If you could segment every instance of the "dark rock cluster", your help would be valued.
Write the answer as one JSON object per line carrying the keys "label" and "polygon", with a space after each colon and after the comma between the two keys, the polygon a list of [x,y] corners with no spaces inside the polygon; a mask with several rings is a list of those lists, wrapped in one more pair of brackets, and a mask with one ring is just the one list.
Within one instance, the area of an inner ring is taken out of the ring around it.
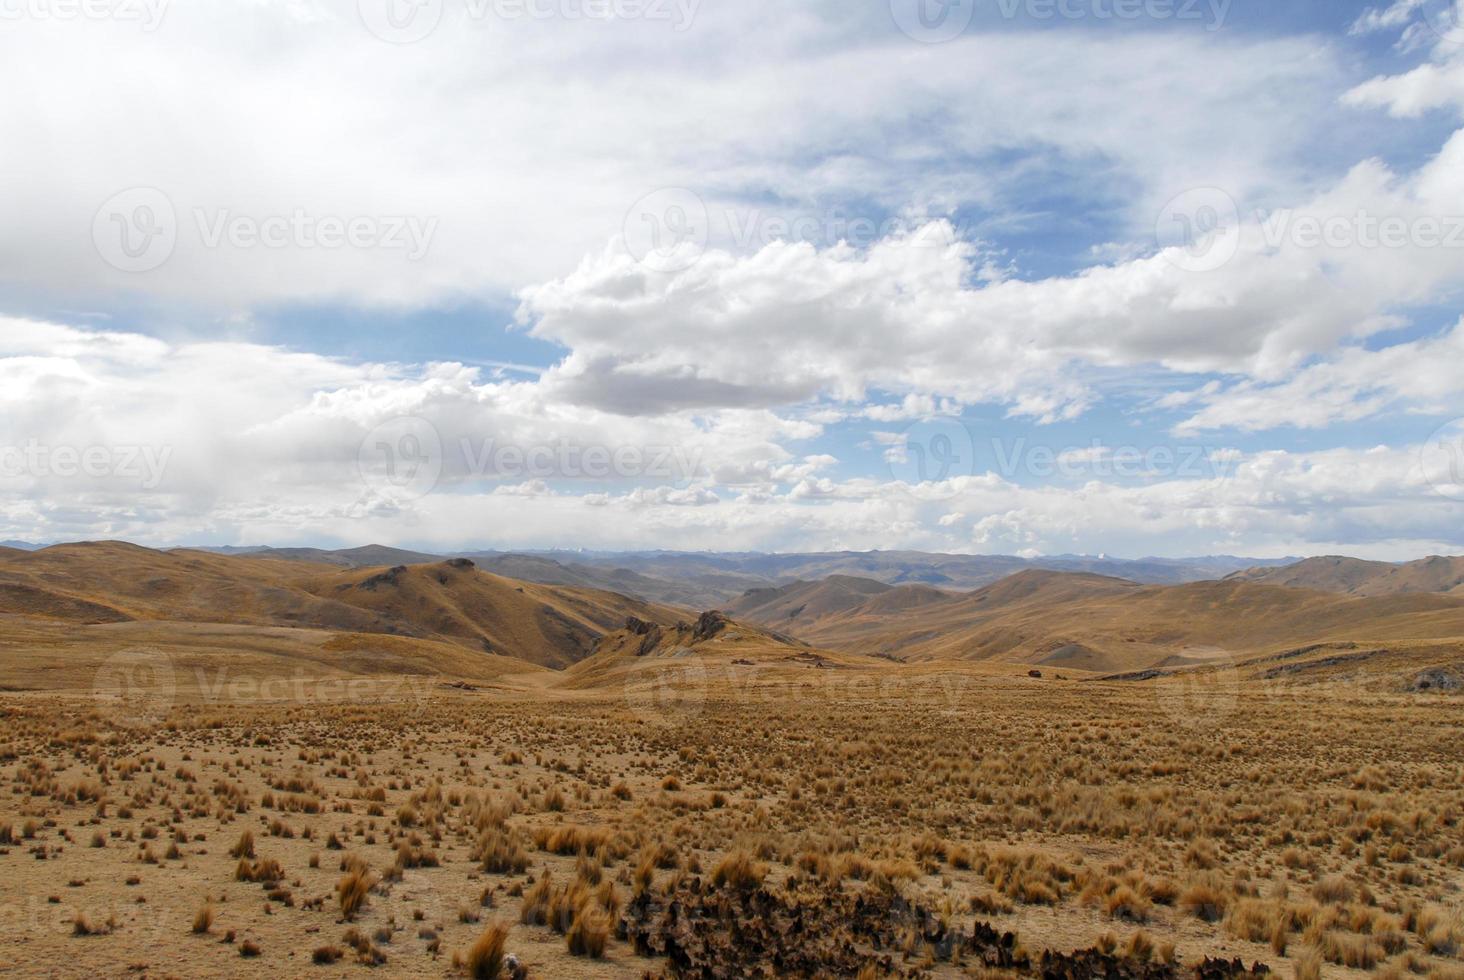
{"label": "dark rock cluster", "polygon": [[807,885],[793,878],[781,888],[716,886],[699,877],[684,877],[665,890],[644,890],[627,905],[618,927],[619,937],[632,945],[638,955],[669,960],[663,976],[709,980],[738,980],[755,977],[805,977],[854,976],[872,965],[878,976],[914,980],[931,976],[923,964],[957,962],[1044,980],[1221,980],[1264,975],[1270,971],[1260,964],[1248,969],[1239,961],[1206,960],[1192,967],[1146,961],[1091,949],[1068,954],[1045,952],[1034,962],[1018,944],[1015,935],[977,921],[970,930],[952,926],[936,914],[911,903],[895,892],[869,888],[855,894],[836,886]]}
{"label": "dark rock cluster", "polygon": [[692,630],[692,643],[699,642],[712,638],[728,627],[729,621],[721,611],[708,611],[701,614]]}

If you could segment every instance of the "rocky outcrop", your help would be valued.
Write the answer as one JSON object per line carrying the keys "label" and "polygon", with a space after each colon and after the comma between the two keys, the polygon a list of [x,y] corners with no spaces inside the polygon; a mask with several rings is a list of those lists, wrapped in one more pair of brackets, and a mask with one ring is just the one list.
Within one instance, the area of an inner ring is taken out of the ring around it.
{"label": "rocky outcrop", "polygon": [[1464,687],[1459,675],[1446,668],[1436,667],[1424,671],[1415,677],[1411,685],[1413,691],[1437,691],[1452,692]]}
{"label": "rocky outcrop", "polygon": [[359,588],[369,591],[374,591],[383,586],[396,586],[408,570],[407,566],[395,566],[386,571],[369,577],[360,582]]}
{"label": "rocky outcrop", "polygon": [[641,637],[641,641],[635,651],[636,656],[643,657],[655,650],[660,644],[663,638],[663,630],[661,626],[632,616],[627,619],[625,628],[632,636]]}
{"label": "rocky outcrop", "polygon": [[700,642],[713,638],[727,628],[731,623],[721,611],[708,611],[701,614],[692,630],[691,637],[693,643]]}
{"label": "rocky outcrop", "polygon": [[1062,980],[1183,980],[1218,980],[1265,975],[1269,969],[1259,964],[1249,969],[1240,961],[1209,960],[1190,967],[1114,955],[1093,948],[1069,954],[1047,952],[1034,962],[1012,934],[977,921],[970,930],[951,926],[938,912],[916,905],[895,892],[872,888],[857,893],[791,879],[780,888],[726,884],[717,887],[698,877],[682,878],[668,891],[644,890],[629,903],[618,925],[618,938],[630,944],[639,956],[669,959],[667,976],[729,980],[758,976],[804,977],[855,976],[872,964],[879,976],[908,978],[929,977],[928,967],[916,964],[957,962],[1010,976]]}

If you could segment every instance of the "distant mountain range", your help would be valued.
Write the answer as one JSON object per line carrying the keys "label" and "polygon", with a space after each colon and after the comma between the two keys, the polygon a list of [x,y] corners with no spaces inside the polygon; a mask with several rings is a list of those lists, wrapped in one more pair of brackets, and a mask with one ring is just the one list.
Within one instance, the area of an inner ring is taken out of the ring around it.
{"label": "distant mountain range", "polygon": [[[577,555],[577,562],[521,553],[447,557],[378,546],[332,551],[301,549],[153,550],[121,542],[91,542],[29,550],[0,548],[0,687],[36,685],[56,670],[71,671],[77,684],[110,655],[162,649],[190,674],[245,663],[269,676],[322,667],[364,675],[444,675],[482,684],[525,672],[568,671],[564,684],[595,684],[645,658],[676,659],[692,648],[726,657],[737,667],[754,662],[822,664],[834,657],[867,669],[924,661],[979,662],[1001,669],[1050,671],[1072,677],[1198,669],[1267,657],[1282,665],[1323,645],[1337,657],[1418,656],[1455,670],[1464,636],[1464,559],[1435,558],[1397,565],[1332,558],[1227,571],[1240,558],[1122,561],[1104,558],[1027,559],[893,552],[786,555],[643,553]],[[1093,567],[1126,569],[1128,577],[1094,573]]]}
{"label": "distant mountain range", "polygon": [[1224,556],[1173,559],[1147,558],[1132,560],[1084,556],[1060,556],[1028,559],[1012,556],[955,555],[909,551],[808,553],[802,554],[641,552],[471,551],[439,555],[373,545],[344,550],[253,548],[208,548],[217,553],[328,563],[348,567],[433,563],[449,557],[467,557],[491,573],[542,584],[604,589],[632,595],[645,600],[703,610],[728,603],[750,590],[841,575],[864,578],[890,585],[918,584],[946,590],[969,591],[1029,569],[1097,574],[1148,584],[1174,584],[1222,578],[1238,571],[1283,566],[1299,559],[1271,560]]}

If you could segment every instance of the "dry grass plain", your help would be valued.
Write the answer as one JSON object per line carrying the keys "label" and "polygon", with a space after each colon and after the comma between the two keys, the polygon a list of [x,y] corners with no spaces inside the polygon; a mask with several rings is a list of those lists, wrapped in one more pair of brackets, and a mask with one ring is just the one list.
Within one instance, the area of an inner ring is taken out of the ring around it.
{"label": "dry grass plain", "polygon": [[[1461,696],[1400,687],[1395,664],[1369,680],[1322,650],[1300,671],[1246,669],[1136,682],[1033,678],[1009,665],[888,665],[758,653],[752,636],[745,647],[664,657],[625,657],[556,674],[530,668],[462,689],[435,678],[203,684],[97,693],[15,692],[0,699],[0,972],[20,976],[275,977],[355,975],[597,977],[686,976],[1189,976],[1204,956],[1261,963],[1282,976],[1464,976],[1464,768]],[[1042,951],[1090,951],[1084,959],[1042,961]]]}

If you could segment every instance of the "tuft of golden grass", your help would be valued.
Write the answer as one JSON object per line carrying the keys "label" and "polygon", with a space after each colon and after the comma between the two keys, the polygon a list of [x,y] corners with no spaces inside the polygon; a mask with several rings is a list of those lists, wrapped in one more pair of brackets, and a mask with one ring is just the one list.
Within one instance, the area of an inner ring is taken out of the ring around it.
{"label": "tuft of golden grass", "polygon": [[745,851],[739,850],[729,854],[718,863],[712,875],[712,883],[719,888],[724,886],[739,890],[753,890],[761,885],[767,873],[766,866],[757,861]]}
{"label": "tuft of golden grass", "polygon": [[520,911],[520,921],[527,925],[544,925],[550,922],[550,906],[553,890],[549,874],[545,873],[524,894]]}
{"label": "tuft of golden grass", "polygon": [[350,922],[359,913],[366,903],[370,889],[375,883],[373,873],[362,867],[353,867],[339,881],[336,889],[337,901],[343,918]]}
{"label": "tuft of golden grass", "polygon": [[255,858],[255,842],[253,833],[249,830],[245,830],[240,837],[229,851],[230,856],[237,859],[250,858]]}
{"label": "tuft of golden grass", "polygon": [[468,976],[474,980],[495,980],[502,975],[504,966],[506,942],[511,928],[503,922],[495,921],[487,926],[469,948],[463,958],[463,964]]}
{"label": "tuft of golden grass", "polygon": [[592,905],[586,905],[580,909],[566,933],[567,948],[571,955],[597,959],[603,956],[610,930],[610,917],[601,909]]}

